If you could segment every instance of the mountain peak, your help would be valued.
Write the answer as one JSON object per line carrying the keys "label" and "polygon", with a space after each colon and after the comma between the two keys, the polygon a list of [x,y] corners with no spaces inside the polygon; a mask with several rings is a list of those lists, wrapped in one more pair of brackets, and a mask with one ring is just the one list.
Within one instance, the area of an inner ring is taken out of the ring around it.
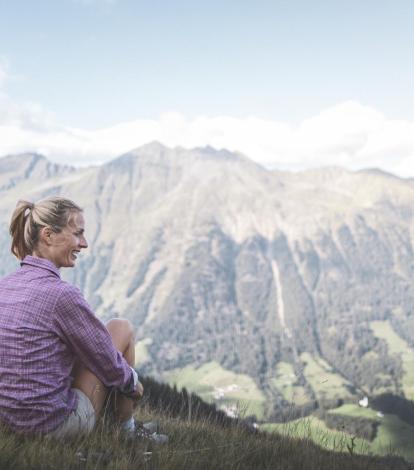
{"label": "mountain peak", "polygon": [[225,149],[217,149],[209,145],[204,147],[188,148],[180,146],[172,147],[168,147],[157,141],[153,141],[129,151],[107,163],[112,166],[129,166],[139,160],[141,163],[168,165],[166,166],[175,165],[179,162],[182,164],[187,164],[198,161],[203,160],[222,162],[243,162],[259,167],[259,165],[243,155],[237,152],[232,152]]}
{"label": "mountain peak", "polygon": [[154,153],[161,152],[169,149],[168,148],[168,147],[156,140],[147,143],[135,149],[128,153],[140,152],[144,152],[142,151]]}
{"label": "mountain peak", "polygon": [[217,160],[224,161],[241,161],[252,162],[251,160],[240,153],[231,151],[227,149],[223,148],[218,149],[209,145],[206,146],[193,148],[193,151],[196,152],[204,157]]}

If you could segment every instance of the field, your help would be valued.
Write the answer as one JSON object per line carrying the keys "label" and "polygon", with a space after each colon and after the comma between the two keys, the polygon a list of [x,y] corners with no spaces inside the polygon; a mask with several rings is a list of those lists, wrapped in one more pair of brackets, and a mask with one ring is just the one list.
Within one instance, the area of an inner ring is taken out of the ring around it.
{"label": "field", "polygon": [[205,364],[197,369],[191,366],[167,372],[163,378],[171,385],[176,385],[179,389],[184,387],[188,390],[197,394],[206,401],[210,403],[216,403],[219,408],[225,409],[230,413],[240,413],[245,416],[254,415],[260,420],[263,416],[265,397],[263,393],[259,390],[253,379],[246,375],[242,374],[237,374],[221,367],[218,363],[213,361]]}
{"label": "field", "polygon": [[[352,446],[352,437],[342,432],[329,429],[322,420],[314,416],[310,416],[305,418],[301,418],[285,423],[269,423],[261,425],[261,429],[268,432],[276,432],[284,436],[302,439],[308,439],[325,449],[333,451],[344,452],[348,451],[347,446]],[[368,455],[369,449],[366,442],[363,439],[355,438],[353,452],[364,455]]]}
{"label": "field", "polygon": [[414,427],[404,422],[394,415],[386,414],[382,417],[378,416],[376,411],[368,408],[362,408],[356,405],[346,404],[330,412],[356,417],[360,416],[376,420],[379,424],[377,436],[371,444],[370,447],[371,452],[378,455],[383,455],[391,450],[399,454],[404,456],[407,460],[414,461]]}
{"label": "field", "polygon": [[377,421],[379,425],[376,438],[371,442],[360,438],[356,438],[343,432],[329,429],[323,421],[314,416],[299,419],[286,423],[270,423],[262,425],[261,428],[269,432],[277,432],[286,436],[309,439],[326,449],[341,452],[353,446],[353,452],[365,455],[384,455],[393,454],[402,456],[409,461],[414,462],[414,427],[405,423],[395,416],[385,414],[381,419],[374,410],[367,408],[362,408],[357,405],[346,404],[330,412],[348,416],[369,418]]}
{"label": "field", "polygon": [[338,374],[321,358],[311,356],[309,353],[302,353],[301,358],[304,367],[303,371],[304,375],[314,391],[318,399],[344,398],[348,398],[352,396],[347,387],[349,384],[342,376]]}
{"label": "field", "polygon": [[[199,395],[206,401],[215,403],[220,407],[234,408],[236,406],[243,411],[245,415],[254,414],[260,420],[263,415],[265,399],[264,394],[260,391],[252,378],[243,374],[237,374],[221,367],[218,363],[213,361],[205,364],[198,368],[188,366],[182,369],[177,369],[164,374],[163,379],[169,383],[174,384],[179,388],[185,387],[186,389]],[[318,398],[350,398],[351,394],[347,388],[348,382],[338,374],[321,358],[313,358],[309,353],[304,353],[300,356],[303,363],[303,371],[305,376]],[[311,398],[304,387],[299,384],[292,365],[285,362],[280,362],[275,377],[270,378],[270,385],[279,391],[288,402],[300,405],[310,402]],[[144,344],[139,344],[139,353],[145,357],[145,348]]]}
{"label": "field", "polygon": [[301,405],[309,401],[310,399],[304,387],[300,385],[298,385],[296,376],[292,365],[285,362],[279,362],[276,376],[270,380],[270,385],[281,393],[285,399],[290,403]]}

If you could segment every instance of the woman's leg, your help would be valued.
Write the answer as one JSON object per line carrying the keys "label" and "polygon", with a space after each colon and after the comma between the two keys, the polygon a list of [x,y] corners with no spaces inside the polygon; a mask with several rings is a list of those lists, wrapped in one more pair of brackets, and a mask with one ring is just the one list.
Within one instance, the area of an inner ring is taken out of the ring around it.
{"label": "woman's leg", "polygon": [[[131,332],[130,339],[125,350],[118,349],[122,352],[124,358],[130,366],[135,366],[135,347],[134,330],[132,325],[128,320],[116,319],[112,319],[106,325],[108,330],[116,347],[117,347],[117,344],[122,344],[123,338],[129,331]],[[121,394],[116,392],[113,397],[112,404],[115,417],[118,422],[123,422],[130,418],[133,414],[134,402],[132,399],[127,398]],[[122,328],[117,323],[118,320],[125,322]]]}
{"label": "woman's leg", "polygon": [[[106,400],[108,394],[108,390],[98,378],[89,370],[81,365],[76,368],[73,387],[79,389],[88,396],[95,410],[96,418],[100,415]],[[133,326],[128,320],[116,318],[109,321],[106,326],[110,334],[115,347],[122,353],[129,365],[133,366],[135,362],[135,347]],[[133,400],[127,398],[117,393],[116,392],[114,399],[116,419],[121,422],[127,420],[132,416],[133,408]]]}

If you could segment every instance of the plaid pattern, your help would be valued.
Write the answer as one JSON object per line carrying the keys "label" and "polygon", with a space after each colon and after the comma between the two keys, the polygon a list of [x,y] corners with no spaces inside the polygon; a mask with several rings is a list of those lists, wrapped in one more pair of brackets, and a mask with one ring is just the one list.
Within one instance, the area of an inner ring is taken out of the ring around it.
{"label": "plaid pattern", "polygon": [[76,357],[103,382],[106,387],[122,389],[128,386],[132,378],[131,368],[114,346],[105,325],[96,317],[78,289],[60,279],[59,271],[49,260],[28,256],[21,262],[21,269],[0,280],[0,418],[12,429],[21,433],[38,432],[46,433],[56,429],[77,406],[77,396],[71,389],[72,380],[71,373]]}

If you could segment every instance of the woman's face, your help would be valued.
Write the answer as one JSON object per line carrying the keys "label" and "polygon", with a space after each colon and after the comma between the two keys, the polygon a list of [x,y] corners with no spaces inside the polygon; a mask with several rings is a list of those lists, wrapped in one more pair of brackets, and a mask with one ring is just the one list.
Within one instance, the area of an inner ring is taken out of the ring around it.
{"label": "woman's face", "polygon": [[84,233],[85,222],[82,212],[74,212],[71,216],[67,225],[61,232],[53,234],[53,241],[50,252],[51,261],[55,264],[57,268],[66,267],[74,267],[76,262],[77,257],[81,250],[88,247],[88,245]]}

